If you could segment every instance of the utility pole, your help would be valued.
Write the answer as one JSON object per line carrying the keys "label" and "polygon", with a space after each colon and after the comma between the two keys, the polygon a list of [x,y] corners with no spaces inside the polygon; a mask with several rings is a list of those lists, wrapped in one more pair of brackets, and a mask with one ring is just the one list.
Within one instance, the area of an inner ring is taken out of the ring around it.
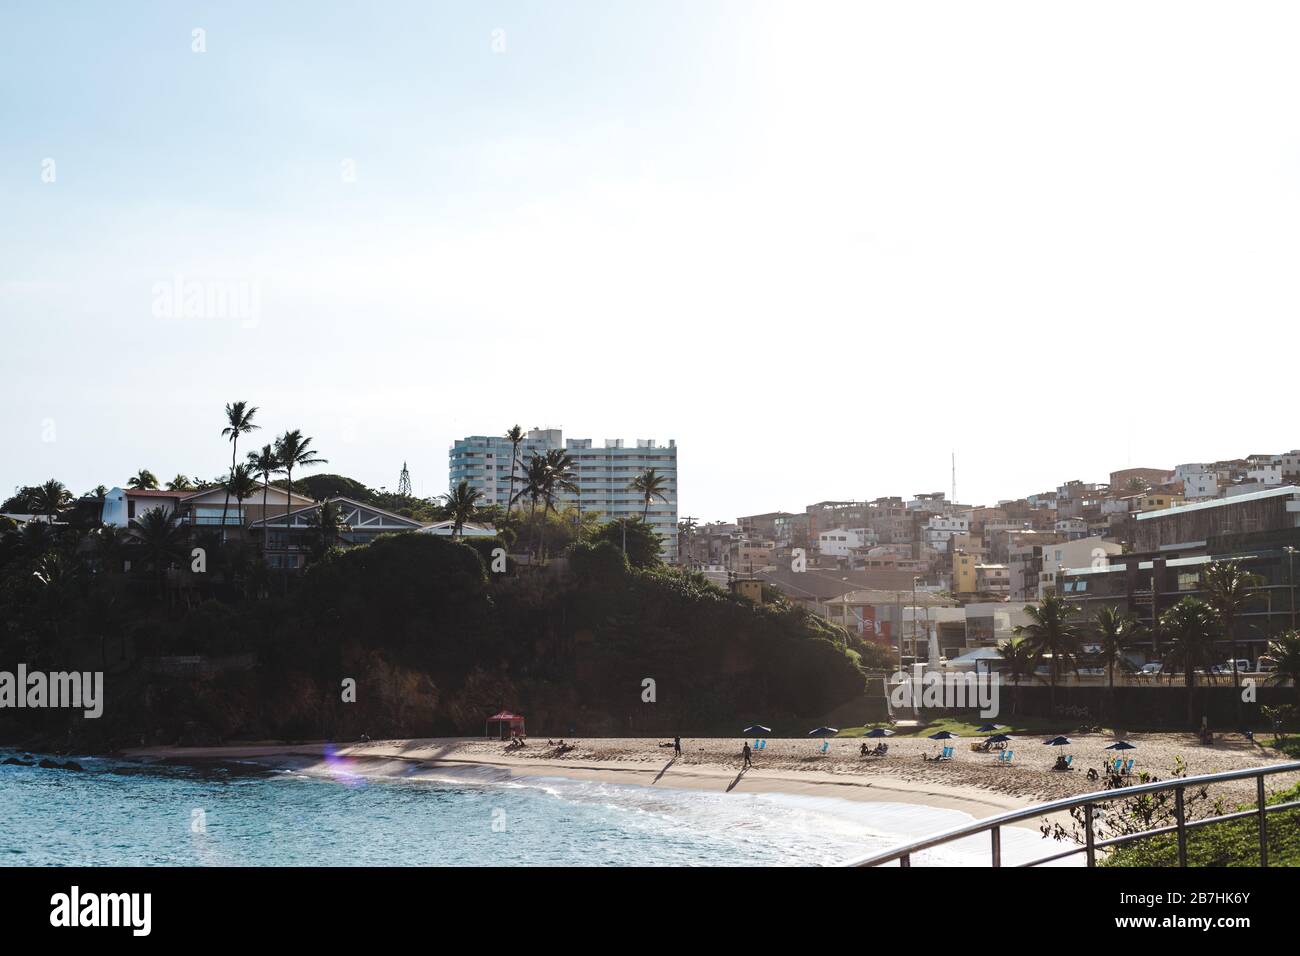
{"label": "utility pole", "polygon": [[1294,556],[1297,548],[1291,546],[1286,546],[1283,550],[1287,553],[1288,557],[1289,573],[1289,594],[1290,616],[1290,623],[1292,632],[1296,629],[1295,582],[1294,577]]}

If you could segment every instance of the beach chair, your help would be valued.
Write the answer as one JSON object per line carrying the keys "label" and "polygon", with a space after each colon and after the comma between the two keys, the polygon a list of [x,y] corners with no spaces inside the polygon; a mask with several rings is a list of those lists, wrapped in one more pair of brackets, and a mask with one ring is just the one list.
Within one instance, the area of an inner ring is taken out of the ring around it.
{"label": "beach chair", "polygon": [[1012,761],[1014,755],[1014,751],[1010,750],[1005,751],[1005,757],[1006,763],[1010,764]]}
{"label": "beach chair", "polygon": [[829,750],[829,740],[824,741],[820,752],[824,754]]}
{"label": "beach chair", "polygon": [[1007,762],[1008,752],[1006,751],[999,751],[995,756],[995,762],[1001,764]]}
{"label": "beach chair", "polygon": [[1071,754],[1066,757],[1066,762],[1067,766],[1072,766],[1072,762],[1073,758]]}
{"label": "beach chair", "polygon": [[766,742],[767,741],[764,739],[760,741],[757,749],[761,750],[765,750]]}
{"label": "beach chair", "polygon": [[1119,757],[1115,757],[1113,763],[1113,768],[1116,773],[1119,773],[1123,771],[1124,759]]}
{"label": "beach chair", "polygon": [[1127,775],[1131,774],[1135,762],[1135,758],[1131,758],[1126,761],[1124,766],[1123,773]]}

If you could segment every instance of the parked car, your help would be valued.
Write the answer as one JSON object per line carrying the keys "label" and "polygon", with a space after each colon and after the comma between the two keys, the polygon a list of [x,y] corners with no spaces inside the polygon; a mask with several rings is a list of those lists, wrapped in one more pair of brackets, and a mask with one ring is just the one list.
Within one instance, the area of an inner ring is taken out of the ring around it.
{"label": "parked car", "polygon": [[[1248,672],[1252,670],[1249,660],[1245,659],[1237,659],[1236,664],[1238,672]],[[1233,670],[1233,661],[1229,659],[1222,667],[1223,673],[1231,674]]]}
{"label": "parked car", "polygon": [[1144,664],[1140,669],[1139,673],[1147,675],[1157,675],[1162,673],[1162,664],[1158,662]]}
{"label": "parked car", "polygon": [[1270,673],[1276,670],[1277,666],[1276,662],[1269,657],[1261,656],[1258,661],[1257,665],[1259,672]]}

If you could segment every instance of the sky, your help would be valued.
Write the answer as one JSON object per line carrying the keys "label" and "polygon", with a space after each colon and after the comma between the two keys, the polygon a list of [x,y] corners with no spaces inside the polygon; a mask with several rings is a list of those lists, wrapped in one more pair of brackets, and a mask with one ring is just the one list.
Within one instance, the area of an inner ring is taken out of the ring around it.
{"label": "sky", "polygon": [[[709,520],[837,500],[949,490],[955,453],[959,501],[988,504],[1132,465],[1163,466],[1300,447],[1291,402],[1300,259],[1300,9],[1288,4],[619,2],[11,3],[0,14],[0,491],[57,477],[77,492],[124,483],[139,468],[213,478],[229,465],[222,407],[239,399],[260,407],[250,448],[291,427],[310,435],[332,471],[393,490],[405,460],[417,495],[444,493],[450,442],[511,427],[562,427],[567,437],[677,440],[681,514]],[[222,295],[248,304],[238,316],[220,308]]]}

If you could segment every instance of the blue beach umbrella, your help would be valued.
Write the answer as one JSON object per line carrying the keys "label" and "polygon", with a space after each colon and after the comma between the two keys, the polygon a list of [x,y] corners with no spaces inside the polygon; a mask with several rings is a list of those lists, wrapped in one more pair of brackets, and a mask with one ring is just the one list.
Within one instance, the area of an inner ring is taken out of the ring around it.
{"label": "blue beach umbrella", "polygon": [[742,733],[747,736],[766,734],[771,734],[771,728],[761,725],[754,724],[748,727],[743,730]]}
{"label": "blue beach umbrella", "polygon": [[1013,738],[1009,735],[1000,733],[992,736],[987,739],[986,743],[1002,743],[1011,741]]}
{"label": "blue beach umbrella", "polygon": [[945,740],[958,738],[960,736],[948,730],[943,730],[929,736],[928,739],[937,740]]}
{"label": "blue beach umbrella", "polygon": [[1000,725],[992,723],[985,723],[976,729],[976,733],[993,733],[1001,729]]}
{"label": "blue beach umbrella", "polygon": [[819,727],[809,732],[808,736],[834,736],[839,732],[837,728],[824,727]]}
{"label": "blue beach umbrella", "polygon": [[1044,745],[1057,746],[1068,745],[1072,742],[1066,736],[1058,736],[1051,739],[1044,741]]}
{"label": "blue beach umbrella", "polygon": [[870,730],[863,734],[864,737],[871,738],[881,738],[891,736],[895,733],[891,730],[877,727]]}
{"label": "blue beach umbrella", "polygon": [[1106,747],[1103,749],[1110,750],[1115,750],[1119,751],[1137,749],[1136,746],[1126,741],[1121,740]]}

